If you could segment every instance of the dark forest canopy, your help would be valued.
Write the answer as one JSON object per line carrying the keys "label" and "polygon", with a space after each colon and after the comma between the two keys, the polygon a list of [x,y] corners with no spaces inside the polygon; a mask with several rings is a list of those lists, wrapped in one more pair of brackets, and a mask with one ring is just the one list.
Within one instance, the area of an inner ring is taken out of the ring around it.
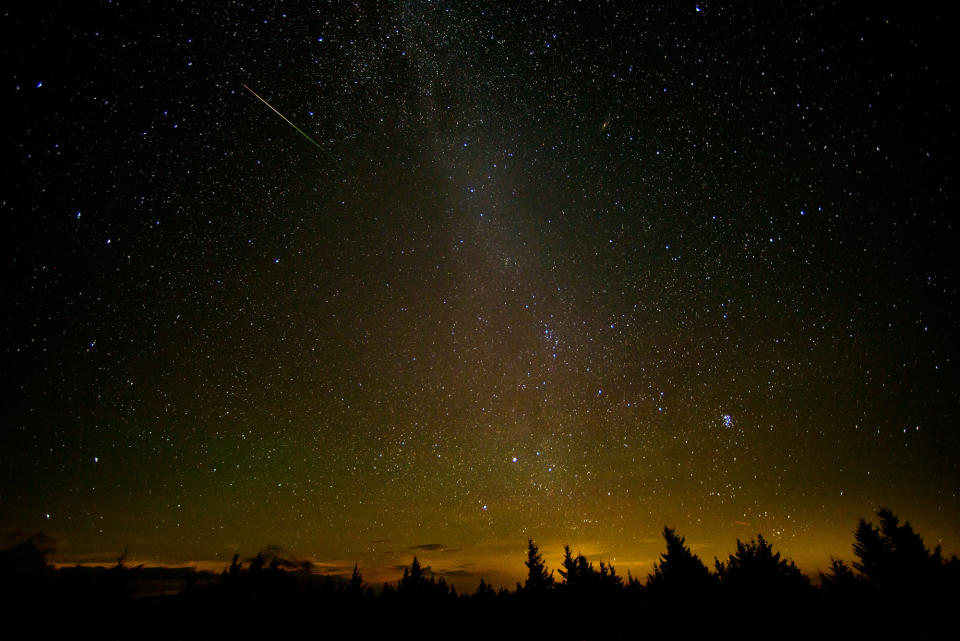
{"label": "dark forest canopy", "polygon": [[[536,543],[528,539],[526,579],[513,590],[492,588],[484,579],[472,594],[462,594],[414,557],[398,582],[374,586],[366,583],[357,565],[349,578],[314,575],[310,564],[285,562],[274,550],[262,551],[244,563],[237,554],[220,576],[168,568],[128,567],[123,553],[112,568],[54,568],[46,561],[54,546],[47,536],[37,533],[0,552],[0,583],[2,606],[28,623],[42,621],[44,613],[53,610],[87,616],[106,613],[136,626],[136,618],[149,615],[172,625],[186,626],[198,634],[213,629],[242,637],[259,630],[283,610],[289,628],[305,632],[318,615],[329,629],[345,630],[364,621],[366,634],[389,629],[395,616],[412,614],[453,625],[465,616],[478,627],[458,630],[457,636],[481,635],[482,631],[514,630],[518,636],[538,630],[565,638],[630,637],[640,624],[627,613],[645,613],[648,630],[707,630],[714,616],[748,608],[738,626],[759,631],[794,620],[793,627],[780,628],[783,637],[817,632],[828,637],[851,633],[937,630],[945,624],[922,613],[943,611],[960,596],[960,563],[956,556],[945,559],[939,546],[931,551],[907,521],[903,523],[888,509],[879,509],[879,526],[861,519],[855,530],[852,563],[835,559],[830,570],[813,582],[760,535],[749,541],[737,541],[735,551],[725,560],[715,559],[713,572],[690,548],[682,536],[667,526],[663,531],[666,548],[646,578],[619,575],[613,565],[602,561],[597,565],[565,546],[561,568],[549,569]],[[137,596],[137,584],[147,576],[184,580],[176,594]],[[856,612],[883,607],[886,619],[865,621]],[[601,618],[577,616],[590,612]]]}

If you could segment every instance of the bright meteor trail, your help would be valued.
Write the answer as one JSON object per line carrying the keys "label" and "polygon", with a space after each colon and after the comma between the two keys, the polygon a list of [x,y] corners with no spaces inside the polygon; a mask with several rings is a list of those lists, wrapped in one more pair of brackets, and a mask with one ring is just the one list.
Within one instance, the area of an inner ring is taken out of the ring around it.
{"label": "bright meteor trail", "polygon": [[326,150],[281,113],[244,83],[243,86],[246,89],[290,125],[320,150],[326,152]]}

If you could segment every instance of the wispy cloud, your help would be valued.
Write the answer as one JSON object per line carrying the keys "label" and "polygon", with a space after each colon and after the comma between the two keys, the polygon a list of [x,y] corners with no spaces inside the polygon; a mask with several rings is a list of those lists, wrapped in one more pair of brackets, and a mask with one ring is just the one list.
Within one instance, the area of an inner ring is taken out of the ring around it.
{"label": "wispy cloud", "polygon": [[448,549],[446,545],[441,543],[428,543],[426,544],[421,544],[412,546],[408,548],[408,550],[415,551],[454,551],[449,549]]}

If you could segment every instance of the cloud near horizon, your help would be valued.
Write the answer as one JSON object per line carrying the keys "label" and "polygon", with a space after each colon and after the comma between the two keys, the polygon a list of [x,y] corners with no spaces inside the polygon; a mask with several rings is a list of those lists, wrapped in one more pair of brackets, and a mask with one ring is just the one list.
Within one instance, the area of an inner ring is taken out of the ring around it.
{"label": "cloud near horizon", "polygon": [[455,548],[448,548],[444,543],[428,543],[426,544],[422,544],[411,546],[407,549],[410,551],[435,551],[454,552],[458,550]]}

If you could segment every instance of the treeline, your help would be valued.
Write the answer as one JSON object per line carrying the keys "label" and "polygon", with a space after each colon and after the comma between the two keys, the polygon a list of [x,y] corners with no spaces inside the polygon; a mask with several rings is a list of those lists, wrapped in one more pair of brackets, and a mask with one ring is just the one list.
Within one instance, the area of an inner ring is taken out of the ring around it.
{"label": "treeline", "polygon": [[930,551],[908,522],[903,524],[890,510],[880,509],[878,526],[861,519],[855,531],[852,563],[837,560],[813,582],[792,561],[781,557],[764,537],[737,542],[735,551],[709,568],[671,527],[663,530],[666,548],[647,577],[621,576],[612,565],[601,561],[596,565],[566,546],[560,568],[549,569],[535,541],[528,541],[525,580],[513,589],[495,589],[483,580],[474,592],[461,594],[443,578],[430,574],[415,557],[398,582],[369,586],[356,565],[350,578],[316,576],[308,562],[293,563],[276,554],[258,554],[244,566],[237,555],[221,576],[193,572],[176,594],[136,598],[133,586],[141,569],[127,567],[122,556],[114,568],[83,572],[75,568],[55,570],[46,563],[49,543],[38,535],[0,553],[0,583],[4,632],[21,623],[35,637],[64,632],[47,613],[63,614],[72,626],[94,625],[101,637],[128,638],[284,638],[295,635],[316,638],[411,636],[462,638],[515,638],[624,639],[663,635],[716,635],[721,628],[740,637],[917,638],[957,629],[955,607],[960,601],[960,560],[944,558],[939,547]]}

